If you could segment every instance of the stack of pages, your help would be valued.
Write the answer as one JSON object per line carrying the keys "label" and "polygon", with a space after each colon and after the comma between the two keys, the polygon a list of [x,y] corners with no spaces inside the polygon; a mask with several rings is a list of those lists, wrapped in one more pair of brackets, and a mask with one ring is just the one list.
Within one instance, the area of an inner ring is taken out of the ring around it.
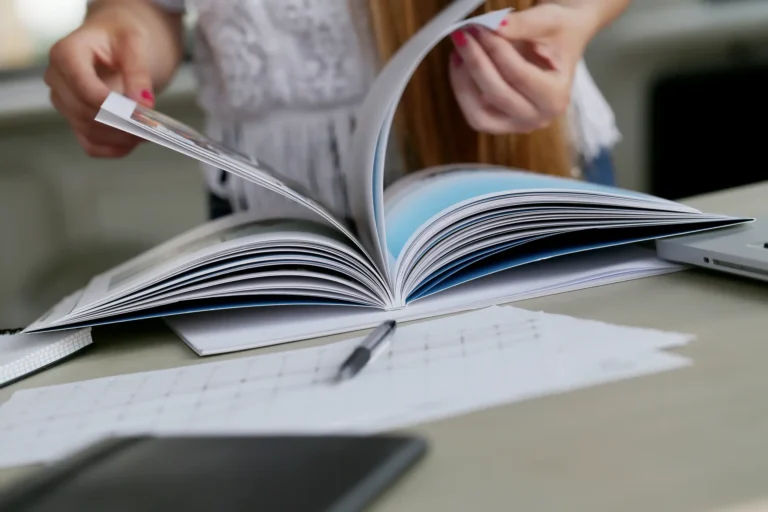
{"label": "stack of pages", "polygon": [[66,331],[29,334],[20,334],[21,329],[4,332],[0,331],[0,387],[7,386],[23,378],[59,363],[92,344],[91,329],[87,328]]}
{"label": "stack of pages", "polygon": [[[354,231],[309,192],[260,161],[226,148],[181,123],[114,93],[107,99],[97,117],[99,121],[167,147],[251,181],[304,206],[312,219],[264,219],[245,213],[208,223],[94,278],[85,288],[66,298],[26,329],[33,332],[186,313],[259,306],[319,306],[336,308],[353,314],[360,310],[407,313],[423,301],[457,289],[451,310],[476,307],[477,297],[465,291],[482,278],[516,268],[548,260],[674,235],[735,224],[749,220],[706,214],[682,204],[631,191],[504,168],[470,164],[428,169],[407,175],[384,190],[385,152],[397,106],[408,80],[426,54],[442,39],[462,25],[477,24],[496,29],[508,10],[463,20],[483,2],[479,0],[457,0],[430,22],[397,53],[382,70],[365,100],[345,164],[354,208]],[[581,282],[608,280],[631,273],[625,268],[608,275],[598,258],[590,270],[580,276]],[[533,290],[556,292],[558,282],[533,286]],[[564,276],[561,288],[574,287],[573,276]],[[351,326],[349,322],[339,321],[339,330]],[[442,308],[426,307],[429,315]],[[619,270],[621,260],[610,263]]]}

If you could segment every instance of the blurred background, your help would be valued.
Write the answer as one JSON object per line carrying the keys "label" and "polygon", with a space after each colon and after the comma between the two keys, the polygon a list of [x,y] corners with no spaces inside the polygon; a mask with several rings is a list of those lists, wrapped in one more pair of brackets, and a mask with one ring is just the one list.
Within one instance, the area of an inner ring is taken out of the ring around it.
{"label": "blurred background", "polygon": [[[89,159],[78,147],[67,126],[51,108],[42,76],[48,50],[55,41],[78,26],[83,16],[86,0],[0,0],[0,328],[25,325],[62,297],[98,273],[205,220],[206,207],[204,186],[196,162],[148,143],[124,160],[110,161]],[[763,158],[763,121],[768,110],[768,0],[635,0],[625,15],[591,45],[587,58],[592,74],[616,112],[624,139],[615,151],[618,185],[674,199],[763,180],[768,176]],[[158,100],[158,108],[198,128],[203,120],[194,98],[195,83],[191,70],[185,64],[169,89]]]}

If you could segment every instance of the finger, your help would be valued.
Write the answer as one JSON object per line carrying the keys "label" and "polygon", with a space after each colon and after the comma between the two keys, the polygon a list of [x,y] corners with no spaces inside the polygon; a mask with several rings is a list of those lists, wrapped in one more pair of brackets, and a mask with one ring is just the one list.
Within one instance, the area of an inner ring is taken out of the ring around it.
{"label": "finger", "polygon": [[562,70],[560,64],[561,59],[555,49],[554,45],[540,44],[535,42],[525,41],[510,41],[523,59],[545,71],[549,71]]}
{"label": "finger", "polygon": [[93,143],[110,145],[123,146],[135,145],[139,142],[138,138],[132,135],[95,121],[96,112],[78,100],[66,86],[56,87],[59,79],[54,74],[50,81],[55,87],[51,89],[50,100],[55,109],[66,117],[75,131],[83,135]]}
{"label": "finger", "polygon": [[86,105],[97,110],[109,94],[110,90],[97,74],[95,66],[95,56],[93,50],[75,34],[56,43],[50,51],[50,57],[52,65],[64,80],[70,90]]}
{"label": "finger", "polygon": [[123,132],[111,127],[94,121],[88,122],[73,122],[71,123],[76,132],[82,135],[94,144],[134,148],[142,139],[128,133]]}
{"label": "finger", "polygon": [[136,147],[117,147],[113,146],[96,144],[92,142],[85,137],[79,134],[76,134],[77,140],[86,153],[90,156],[96,158],[117,158],[125,156],[131,152]]}
{"label": "finger", "polygon": [[547,72],[529,61],[507,40],[487,30],[474,31],[473,35],[505,82],[518,91],[541,112],[548,116],[560,114],[567,106],[569,99],[567,92],[567,84],[563,74],[558,72]]}
{"label": "finger", "polygon": [[513,12],[506,17],[496,32],[502,37],[511,41],[518,40],[535,40],[555,33],[563,24],[563,14],[562,9],[546,5],[541,5],[532,8]]}
{"label": "finger", "polygon": [[[109,145],[124,148],[131,148],[136,146],[140,142],[139,138],[132,135],[115,129],[92,120],[84,120],[75,118],[71,116],[65,116],[74,132],[81,135],[87,139],[92,143],[99,145]],[[66,113],[67,107],[62,105],[63,101],[57,93],[51,93],[51,102],[58,111]]]}
{"label": "finger", "polygon": [[454,34],[453,38],[462,61],[462,66],[473,80],[482,94],[484,101],[516,121],[523,123],[532,123],[539,115],[535,106],[520,93],[511,87],[501,76],[487,54],[476,40],[469,33],[459,32]]}
{"label": "finger", "polygon": [[64,78],[56,70],[52,70],[46,73],[45,80],[50,89],[50,99],[56,110],[69,119],[86,120],[93,120],[99,110],[86,104],[72,91]]}
{"label": "finger", "polygon": [[467,71],[463,66],[459,58],[454,57],[449,74],[452,87],[458,103],[463,114],[469,125],[474,129],[481,132],[493,134],[505,134],[531,131],[524,126],[517,124],[511,119],[483,103],[481,93]]}
{"label": "finger", "polygon": [[[98,144],[121,146],[135,146],[138,141],[137,137],[95,121],[93,112],[90,108],[84,105],[65,87],[51,89],[50,100],[55,109],[67,118],[74,131],[84,136],[92,142]],[[51,82],[56,83],[55,77]]]}
{"label": "finger", "polygon": [[148,66],[149,58],[149,50],[147,46],[147,39],[137,32],[126,32],[120,36],[118,45],[119,51],[117,55],[118,65],[123,77],[126,95],[150,108],[154,107],[155,101],[153,92],[152,79]]}

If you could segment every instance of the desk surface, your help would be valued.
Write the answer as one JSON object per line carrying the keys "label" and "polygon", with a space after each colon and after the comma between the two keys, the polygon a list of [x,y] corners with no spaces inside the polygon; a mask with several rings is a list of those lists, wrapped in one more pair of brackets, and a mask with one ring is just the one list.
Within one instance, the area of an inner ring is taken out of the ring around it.
{"label": "desk surface", "polygon": [[[695,333],[699,339],[681,351],[696,362],[689,368],[524,402],[417,427],[413,430],[427,436],[433,449],[425,461],[377,505],[376,511],[529,510],[699,512],[723,510],[768,498],[768,408],[765,404],[768,393],[768,313],[768,286],[698,271],[691,271],[520,302],[517,306],[623,324]],[[115,374],[207,362],[215,358],[201,360],[157,321],[113,327],[96,330],[96,344],[80,357],[0,391],[0,400],[6,400],[14,390]],[[768,213],[768,182],[759,186],[739,189],[687,201],[693,206],[710,211],[755,216]],[[28,468],[0,472],[0,486],[8,485],[33,470]],[[218,357],[238,357],[255,351]]]}

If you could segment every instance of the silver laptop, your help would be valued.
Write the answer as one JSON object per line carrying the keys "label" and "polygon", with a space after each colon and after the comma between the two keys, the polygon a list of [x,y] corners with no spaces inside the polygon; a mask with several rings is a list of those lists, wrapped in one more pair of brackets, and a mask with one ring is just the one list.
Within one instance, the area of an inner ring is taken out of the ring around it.
{"label": "silver laptop", "polygon": [[656,240],[657,255],[663,259],[738,275],[768,282],[768,218],[755,222],[698,233]]}

